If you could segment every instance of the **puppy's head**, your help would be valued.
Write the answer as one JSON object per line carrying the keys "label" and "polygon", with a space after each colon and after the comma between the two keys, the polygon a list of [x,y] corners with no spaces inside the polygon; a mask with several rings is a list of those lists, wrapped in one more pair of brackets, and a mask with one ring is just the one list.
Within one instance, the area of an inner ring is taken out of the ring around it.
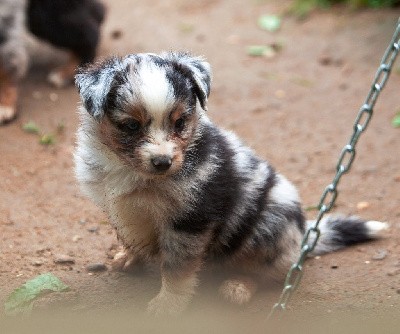
{"label": "puppy's head", "polygon": [[102,63],[80,70],[76,76],[76,82],[84,107],[89,115],[95,119],[101,141],[113,151],[127,164],[133,167],[140,173],[150,177],[173,174],[179,171],[185,158],[185,151],[195,135],[199,119],[206,107],[210,89],[211,74],[209,64],[202,59],[183,53],[164,53],[160,55],[148,54],[129,55],[124,58],[113,58]]}

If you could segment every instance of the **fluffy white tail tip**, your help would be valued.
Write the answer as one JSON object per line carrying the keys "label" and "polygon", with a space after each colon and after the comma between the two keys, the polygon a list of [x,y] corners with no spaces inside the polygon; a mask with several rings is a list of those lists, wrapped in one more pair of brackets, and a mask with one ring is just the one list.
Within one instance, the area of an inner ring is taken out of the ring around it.
{"label": "fluffy white tail tip", "polygon": [[380,236],[382,232],[389,229],[389,224],[385,222],[375,221],[367,221],[365,224],[368,229],[368,235],[371,237],[376,237]]}

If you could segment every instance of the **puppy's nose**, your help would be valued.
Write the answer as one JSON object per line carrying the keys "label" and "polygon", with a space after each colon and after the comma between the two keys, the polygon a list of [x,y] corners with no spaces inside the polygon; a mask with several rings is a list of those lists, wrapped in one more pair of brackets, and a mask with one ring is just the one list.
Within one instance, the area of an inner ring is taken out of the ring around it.
{"label": "puppy's nose", "polygon": [[151,162],[154,167],[157,171],[165,171],[169,169],[172,163],[172,159],[169,156],[165,155],[159,155],[161,156],[156,156],[151,159]]}

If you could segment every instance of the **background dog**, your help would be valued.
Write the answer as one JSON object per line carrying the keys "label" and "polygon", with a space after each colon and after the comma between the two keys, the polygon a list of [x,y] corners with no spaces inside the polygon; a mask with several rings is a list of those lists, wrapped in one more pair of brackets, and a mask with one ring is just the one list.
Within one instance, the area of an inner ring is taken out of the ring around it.
{"label": "background dog", "polygon": [[62,87],[72,83],[76,68],[94,60],[100,37],[100,27],[105,17],[105,8],[98,0],[28,0],[26,4],[24,0],[2,0],[0,6],[0,124],[11,120],[16,116],[17,92],[17,83],[25,75],[28,63],[28,59],[25,48],[23,35],[25,31],[24,20],[26,21],[28,30],[39,38],[49,42],[55,46],[68,50],[70,54],[70,59],[65,65],[49,74],[48,79],[55,87]]}
{"label": "background dog", "polygon": [[[197,273],[205,262],[214,262],[236,273],[221,284],[220,292],[226,299],[239,304],[249,301],[256,290],[258,282],[281,279],[298,256],[306,224],[296,188],[267,162],[259,158],[232,133],[218,128],[211,122],[206,113],[211,81],[210,65],[202,59],[185,53],[164,53],[160,55],[150,54],[129,55],[123,58],[113,58],[81,70],[75,79],[82,99],[81,124],[78,132],[75,156],[76,174],[84,192],[108,213],[125,250],[116,256],[117,265],[125,269],[139,261],[160,261],[162,286],[158,295],[149,303],[148,310],[155,314],[176,314],[184,310],[194,293],[197,282]],[[321,222],[321,239],[313,253],[329,252],[351,244],[375,238],[386,227],[385,223],[361,220],[353,217],[337,218],[331,217]]]}

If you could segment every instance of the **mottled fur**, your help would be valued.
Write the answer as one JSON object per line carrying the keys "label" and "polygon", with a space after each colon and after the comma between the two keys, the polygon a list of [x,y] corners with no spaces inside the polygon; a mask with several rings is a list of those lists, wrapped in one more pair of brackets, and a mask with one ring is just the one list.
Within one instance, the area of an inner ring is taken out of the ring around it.
{"label": "mottled fur", "polygon": [[[149,311],[155,314],[175,314],[184,310],[193,295],[197,282],[197,273],[205,262],[211,261],[242,274],[226,281],[221,285],[220,292],[227,299],[240,304],[248,301],[256,290],[258,280],[265,281],[269,278],[282,279],[292,262],[297,258],[305,228],[305,222],[297,191],[293,185],[267,162],[259,158],[232,133],[216,127],[206,115],[207,100],[210,92],[211,73],[209,64],[202,59],[182,53],[164,53],[160,55],[148,54],[129,55],[123,58],[113,58],[81,70],[75,79],[83,102],[80,110],[81,124],[78,132],[75,156],[76,174],[84,192],[108,213],[117,233],[125,248],[117,257],[118,267],[124,268],[140,260],[161,262],[162,290],[149,304]],[[326,237],[322,239],[322,253],[373,237],[371,226],[378,231],[384,227],[384,223],[355,221],[357,232],[351,242],[345,243],[347,230],[338,218],[333,229],[325,228]]]}

